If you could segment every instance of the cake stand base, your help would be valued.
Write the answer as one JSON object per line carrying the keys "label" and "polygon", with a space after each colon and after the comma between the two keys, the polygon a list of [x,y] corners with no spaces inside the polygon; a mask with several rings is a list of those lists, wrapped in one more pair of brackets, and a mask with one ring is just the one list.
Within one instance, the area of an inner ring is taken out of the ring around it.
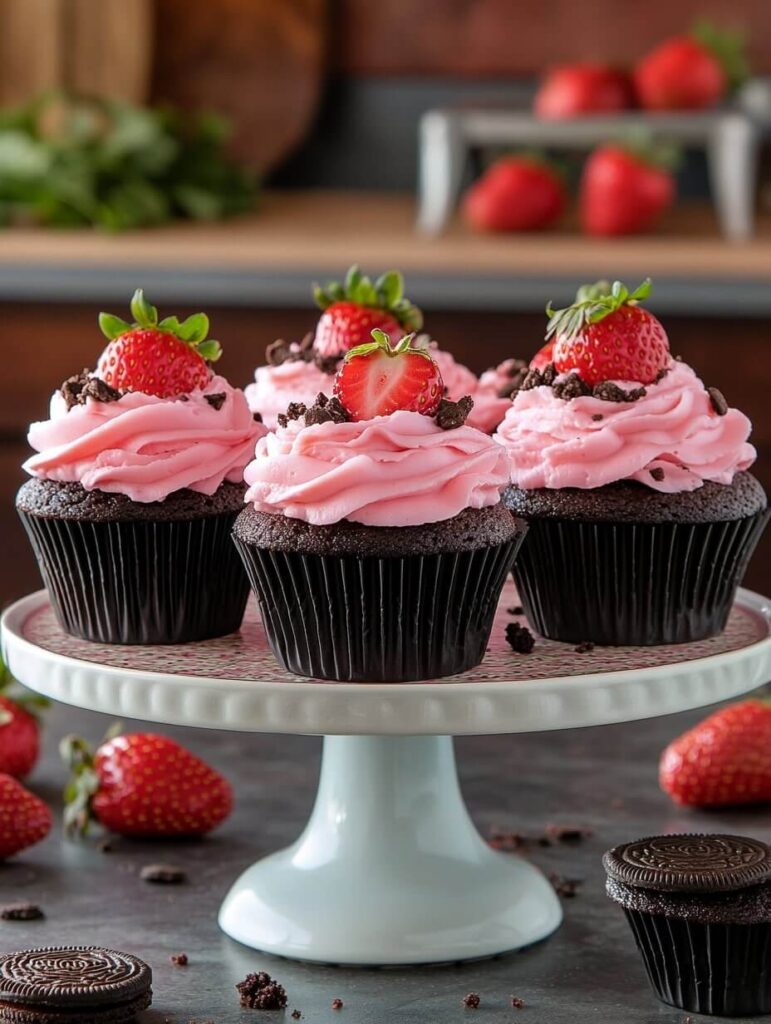
{"label": "cake stand base", "polygon": [[562,921],[561,905],[551,885],[538,869],[519,857],[495,852],[482,840],[471,821],[459,790],[451,737],[438,736],[330,736],[325,738],[319,790],[307,829],[292,846],[253,865],[235,883],[221,909],[218,923],[229,936],[252,948],[296,959],[351,965],[388,965],[444,962],[478,958],[522,948],[548,936]]}

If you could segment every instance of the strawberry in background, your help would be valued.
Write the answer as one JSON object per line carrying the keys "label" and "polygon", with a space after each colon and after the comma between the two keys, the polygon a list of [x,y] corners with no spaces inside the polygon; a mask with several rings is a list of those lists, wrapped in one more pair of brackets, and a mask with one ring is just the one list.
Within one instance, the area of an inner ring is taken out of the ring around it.
{"label": "strawberry in background", "polygon": [[645,109],[655,111],[707,109],[715,106],[748,77],[749,71],[743,48],[742,33],[719,31],[707,23],[702,23],[689,35],[678,36],[662,42],[636,64],[633,74],[635,89],[639,103]]}
{"label": "strawberry in background", "polygon": [[14,778],[6,774],[0,774],[0,860],[10,857],[45,838],[51,829],[52,821],[51,812],[44,802],[26,789]]}
{"label": "strawberry in background", "polygon": [[652,228],[673,205],[676,194],[676,183],[674,175],[667,165],[672,163],[672,155],[629,148],[618,144],[607,144],[594,150],[585,163],[579,188],[579,209],[582,228],[588,234],[596,236],[618,236],[644,232]]}
{"label": "strawberry in background", "polygon": [[150,733],[115,735],[113,730],[95,752],[80,737],[68,736],[61,743],[62,757],[72,774],[65,792],[65,830],[70,834],[85,834],[93,819],[105,828],[124,836],[149,838],[201,836],[215,828],[229,816],[232,808],[232,791],[228,781],[207,764],[169,737]]}
{"label": "strawberry in background", "polygon": [[546,119],[557,119],[594,114],[619,112],[634,106],[634,91],[629,77],[625,72],[602,64],[590,63],[577,63],[558,67],[550,71],[543,80],[535,96],[534,109],[537,116]]}
{"label": "strawberry in background", "polygon": [[49,704],[45,698],[29,693],[18,686],[0,658],[0,772],[21,779],[31,772],[37,762],[39,754],[39,724],[35,711],[45,707]]}
{"label": "strawberry in background", "polygon": [[481,231],[505,232],[530,231],[544,229],[554,224],[564,213],[567,203],[567,193],[561,176],[547,161],[531,156],[509,156],[497,160],[466,192],[462,205],[465,218],[472,227]]}
{"label": "strawberry in background", "polygon": [[661,758],[659,771],[660,787],[678,804],[699,807],[723,806],[771,802],[771,701],[756,698],[735,703],[715,712],[668,745]]}

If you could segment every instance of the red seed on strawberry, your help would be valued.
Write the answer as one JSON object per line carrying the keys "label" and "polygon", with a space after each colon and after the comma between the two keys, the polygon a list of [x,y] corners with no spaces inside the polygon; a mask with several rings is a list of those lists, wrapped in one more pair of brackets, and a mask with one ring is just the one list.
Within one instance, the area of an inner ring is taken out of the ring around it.
{"label": "red seed on strawberry", "polygon": [[314,298],[323,311],[315,332],[314,349],[322,357],[339,356],[360,345],[369,343],[373,328],[381,329],[395,344],[406,331],[418,331],[423,323],[422,313],[403,296],[403,276],[397,271],[389,271],[373,282],[354,265],[349,270],[343,283],[331,282],[323,288],[317,285],[314,289]]}
{"label": "red seed on strawberry", "polygon": [[677,804],[702,807],[771,802],[771,703],[758,699],[750,699],[720,709],[672,742],[665,750],[660,761],[659,777],[662,788]]}
{"label": "red seed on strawberry", "polygon": [[107,829],[126,836],[142,837],[197,836],[209,832],[227,818],[232,808],[232,793],[230,785],[219,773],[176,742],[162,735],[143,733],[115,737],[102,744],[93,756],[83,740],[71,736],[62,741],[62,756],[74,775],[66,791],[65,828],[71,833],[85,834],[92,817]]}
{"label": "red seed on strawberry", "polygon": [[376,329],[372,331],[373,341],[349,351],[335,378],[334,393],[354,421],[359,421],[387,415],[398,410],[413,411],[430,416],[437,412],[443,393],[444,386],[439,368],[425,348],[411,348],[413,335],[406,335],[394,348],[389,338],[383,331]]}
{"label": "red seed on strawberry", "polygon": [[593,386],[611,379],[651,384],[669,364],[671,359],[667,335],[659,320],[638,304],[650,294],[651,284],[647,279],[632,293],[619,281],[603,292],[604,281],[581,289],[575,303],[565,309],[555,311],[548,307],[549,322],[546,337],[554,339],[553,360],[558,373],[576,372],[588,384]]}
{"label": "red seed on strawberry", "polygon": [[99,316],[100,327],[109,341],[98,362],[97,376],[111,386],[122,391],[137,391],[163,398],[173,397],[206,387],[212,377],[208,363],[217,360],[221,354],[219,342],[207,338],[209,321],[205,313],[197,313],[180,322],[176,316],[169,316],[159,321],[157,309],[148,302],[141,289],[135,292],[130,305],[134,323],[130,324],[111,314],[103,313]]}
{"label": "red seed on strawberry", "polygon": [[51,827],[51,813],[45,803],[22,786],[17,780],[6,774],[0,774],[0,860],[13,855],[21,851],[45,838]]}

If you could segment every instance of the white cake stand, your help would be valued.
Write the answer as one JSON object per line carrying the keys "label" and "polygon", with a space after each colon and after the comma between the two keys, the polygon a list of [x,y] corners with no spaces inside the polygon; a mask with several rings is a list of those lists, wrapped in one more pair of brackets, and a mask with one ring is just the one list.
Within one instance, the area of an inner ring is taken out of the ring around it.
{"label": "white cake stand", "polygon": [[10,606],[3,618],[3,647],[10,670],[24,684],[59,701],[102,712],[164,723],[245,731],[325,735],[323,760],[316,804],[305,831],[292,846],[255,864],[233,885],[218,918],[226,934],[251,947],[292,958],[346,964],[395,964],[457,961],[521,948],[548,936],[561,923],[561,906],[548,880],[525,859],[493,851],[474,829],[459,791],[451,736],[462,734],[516,733],[621,722],[675,712],[746,693],[771,676],[771,613],[767,599],[742,590],[723,637],[678,647],[605,649],[579,654],[570,646],[540,640],[532,655],[514,655],[503,639],[506,609],[517,599],[510,585],[504,594],[487,656],[481,668],[450,679],[410,684],[348,684],[299,679],[280,671],[269,652],[253,605],[239,635],[180,647],[134,648],[96,645],[66,636],[57,625],[44,591]]}

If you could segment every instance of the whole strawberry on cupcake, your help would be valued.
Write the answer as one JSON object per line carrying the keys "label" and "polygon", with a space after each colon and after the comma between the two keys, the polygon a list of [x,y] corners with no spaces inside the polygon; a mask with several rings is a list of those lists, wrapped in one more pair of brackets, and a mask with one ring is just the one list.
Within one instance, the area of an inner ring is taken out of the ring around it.
{"label": "whole strawberry on cupcake", "polygon": [[54,607],[64,628],[73,635],[100,642],[132,644],[180,643],[226,634],[240,627],[249,586],[230,540],[231,527],[244,502],[243,470],[264,427],[255,420],[243,394],[211,369],[221,352],[219,343],[208,338],[208,318],[201,312],[181,321],[172,315],[161,320],[140,289],[131,300],[132,324],[106,313],[98,319],[108,342],[93,372],[86,370],[68,379],[51,399],[49,420],[31,424],[28,440],[36,452],[23,466],[32,478],[17,493],[16,507],[27,530]]}
{"label": "whole strawberry on cupcake", "polygon": [[256,369],[254,382],[246,387],[245,392],[252,411],[260,413],[266,426],[273,430],[279,416],[291,401],[312,404],[318,392],[331,391],[337,369],[346,352],[370,340],[372,329],[379,328],[396,342],[405,332],[419,330],[423,321],[422,312],[405,297],[402,274],[395,270],[388,271],[373,281],[353,265],[342,282],[335,281],[314,288],[314,298],[322,312],[315,329],[300,342],[275,341],[266,349],[266,364]]}
{"label": "whole strawberry on cupcake", "polygon": [[455,403],[443,397],[444,386],[438,365],[425,348],[413,348],[409,334],[395,345],[384,331],[375,329],[369,342],[348,351],[335,379],[332,398],[321,393],[311,406],[294,402],[279,419],[277,430],[258,441],[255,459],[246,467],[247,506],[236,522],[233,535],[258,598],[269,642],[281,665],[299,675],[336,679],[395,682],[451,675],[479,664],[484,654],[501,589],[525,530],[500,502],[500,491],[508,481],[508,461],[501,445],[464,422],[473,404],[469,397]]}
{"label": "whole strawberry on cupcake", "polygon": [[736,590],[767,519],[767,498],[759,482],[747,471],[757,456],[748,439],[752,427],[746,416],[730,407],[717,387],[706,387],[690,366],[672,357],[664,325],[642,305],[652,289],[649,280],[631,293],[621,282],[586,287],[571,307],[549,313],[547,341],[554,342],[550,361],[530,370],[495,436],[510,454],[511,486],[503,495],[508,508],[529,522],[530,530],[514,572],[526,613],[537,630],[550,638],[570,642],[647,645],[685,642],[712,636],[723,630]]}

